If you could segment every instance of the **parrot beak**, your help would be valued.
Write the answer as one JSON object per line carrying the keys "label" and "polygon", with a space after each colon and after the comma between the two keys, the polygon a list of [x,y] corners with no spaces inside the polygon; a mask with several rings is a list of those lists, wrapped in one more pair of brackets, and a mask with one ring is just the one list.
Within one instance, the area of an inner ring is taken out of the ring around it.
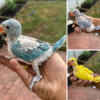
{"label": "parrot beak", "polygon": [[75,16],[71,11],[70,16],[70,17],[74,17]]}
{"label": "parrot beak", "polygon": [[69,60],[68,62],[68,66],[71,66],[71,64]]}
{"label": "parrot beak", "polygon": [[0,25],[0,34],[6,34],[6,33],[2,25]]}

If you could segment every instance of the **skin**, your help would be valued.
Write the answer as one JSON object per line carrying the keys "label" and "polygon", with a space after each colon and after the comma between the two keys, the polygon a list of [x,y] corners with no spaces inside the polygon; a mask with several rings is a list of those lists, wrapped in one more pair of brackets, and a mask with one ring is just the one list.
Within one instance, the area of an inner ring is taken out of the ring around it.
{"label": "skin", "polygon": [[[37,94],[41,99],[42,97],[42,100],[66,100],[66,67],[65,63],[60,56],[56,53],[55,53],[44,63],[46,64],[42,64],[44,65],[40,67],[40,70],[43,76],[43,78],[40,82],[36,83],[35,84],[33,88],[33,92]],[[32,69],[31,67],[28,71],[25,71],[18,62],[14,59],[8,60],[10,59],[5,59],[4,57],[0,56],[0,62],[1,62],[7,66],[9,68],[16,72],[23,81],[28,88],[29,88],[30,85],[33,77],[35,74],[35,73]]]}
{"label": "skin", "polygon": [[73,85],[82,86],[91,86],[92,85],[91,81],[83,80],[81,80],[79,79],[74,76],[73,76],[69,79],[71,80]]}
{"label": "skin", "polygon": [[[99,83],[95,83],[87,80],[81,80],[77,78],[74,76],[73,76],[69,79],[71,80],[73,85],[82,86],[86,87],[89,86],[97,86],[95,87],[100,88],[100,81]],[[96,74],[94,74],[94,76],[99,76]]]}

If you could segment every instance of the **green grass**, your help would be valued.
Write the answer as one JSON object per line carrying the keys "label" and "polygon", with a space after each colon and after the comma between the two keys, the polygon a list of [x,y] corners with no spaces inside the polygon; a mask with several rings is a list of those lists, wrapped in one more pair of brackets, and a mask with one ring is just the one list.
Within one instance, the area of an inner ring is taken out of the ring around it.
{"label": "green grass", "polygon": [[85,3],[86,4],[90,5],[91,4],[92,4],[94,0],[86,0]]}
{"label": "green grass", "polygon": [[[32,36],[39,39],[50,42],[51,43],[53,43],[60,39],[65,33],[66,35],[66,3],[58,0],[57,2],[51,1],[40,1],[38,2],[34,1],[30,1],[16,14],[15,18],[19,20],[21,22],[23,29],[23,34],[25,35]],[[35,13],[31,16],[30,17],[30,13]]]}
{"label": "green grass", "polygon": [[100,1],[99,1],[89,9],[86,13],[87,15],[92,16],[98,18],[100,18]]}
{"label": "green grass", "polygon": [[11,10],[9,11],[14,11],[16,8],[16,2],[14,1],[11,2],[10,0],[6,0],[6,9]]}
{"label": "green grass", "polygon": [[96,65],[89,68],[95,73],[100,74],[100,64],[96,64]]}
{"label": "green grass", "polygon": [[95,53],[88,61],[86,61],[84,65],[90,69],[94,72],[100,74],[100,52]]}
{"label": "green grass", "polygon": [[16,9],[17,5],[17,3],[23,2],[28,0],[11,0],[13,1],[9,0],[5,0],[6,2],[6,9],[10,11],[14,11]]}
{"label": "green grass", "polygon": [[90,51],[84,51],[82,55],[80,55],[87,58],[91,55]]}

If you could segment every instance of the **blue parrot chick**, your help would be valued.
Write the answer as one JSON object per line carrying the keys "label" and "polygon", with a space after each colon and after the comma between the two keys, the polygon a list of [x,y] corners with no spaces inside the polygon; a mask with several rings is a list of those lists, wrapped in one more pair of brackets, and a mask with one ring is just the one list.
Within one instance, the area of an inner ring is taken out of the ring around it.
{"label": "blue parrot chick", "polygon": [[40,73],[39,69],[39,65],[40,65],[44,62],[57,50],[62,47],[65,42],[66,38],[66,35],[61,38],[60,40],[55,43],[56,44],[51,45],[47,42],[36,39],[35,38],[22,35],[22,27],[19,21],[15,19],[9,19],[1,23],[0,28],[0,33],[5,33],[7,34],[8,42],[8,50],[11,55],[11,57],[17,56],[15,57],[20,58],[32,64],[32,67],[36,74],[36,76],[34,76],[31,83],[29,88],[32,90],[32,88],[34,85],[34,83],[40,81],[42,79],[42,75]]}
{"label": "blue parrot chick", "polygon": [[83,13],[81,13],[78,9],[74,9],[70,14],[70,16],[75,16],[75,23],[79,26],[80,30],[80,32],[83,30],[87,30],[85,31],[90,32],[100,30],[100,25],[96,26],[95,26],[90,18]]}

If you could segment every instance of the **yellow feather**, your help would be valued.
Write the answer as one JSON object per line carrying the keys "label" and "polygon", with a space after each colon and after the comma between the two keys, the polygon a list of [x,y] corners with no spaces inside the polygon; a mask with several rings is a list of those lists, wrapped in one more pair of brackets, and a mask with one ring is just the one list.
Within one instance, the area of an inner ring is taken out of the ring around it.
{"label": "yellow feather", "polygon": [[29,67],[25,65],[21,65],[24,70],[27,70],[28,68]]}
{"label": "yellow feather", "polygon": [[84,69],[86,71],[91,74],[93,74],[93,72],[89,69],[82,65],[79,66]]}

